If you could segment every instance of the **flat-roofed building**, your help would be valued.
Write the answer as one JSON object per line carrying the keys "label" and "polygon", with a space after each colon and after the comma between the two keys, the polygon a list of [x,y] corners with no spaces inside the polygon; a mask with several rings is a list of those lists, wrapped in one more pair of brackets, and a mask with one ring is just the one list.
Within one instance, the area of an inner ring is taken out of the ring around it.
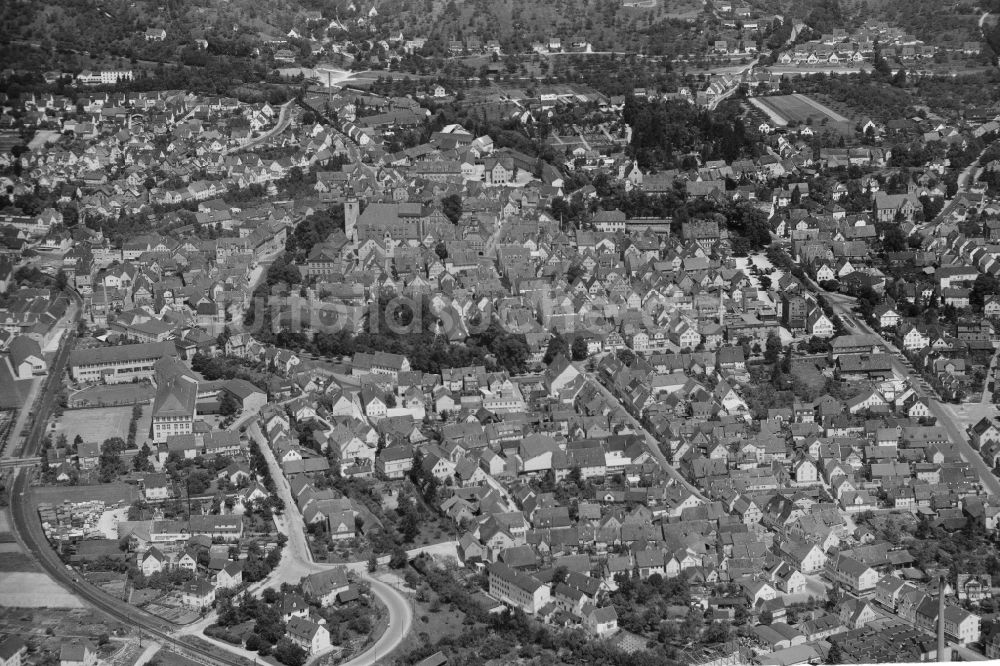
{"label": "flat-roofed building", "polygon": [[163,358],[177,356],[176,346],[171,342],[159,342],[73,350],[70,356],[70,370],[73,380],[78,382],[114,384],[131,382],[136,380],[153,378],[156,362]]}

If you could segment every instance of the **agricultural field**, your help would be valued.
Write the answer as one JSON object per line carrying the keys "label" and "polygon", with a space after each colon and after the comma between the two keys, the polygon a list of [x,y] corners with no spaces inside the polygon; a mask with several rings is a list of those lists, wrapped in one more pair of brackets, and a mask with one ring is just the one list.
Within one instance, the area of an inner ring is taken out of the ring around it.
{"label": "agricultural field", "polygon": [[[7,607],[32,608],[78,608],[83,606],[83,602],[54,582],[47,574],[23,571],[5,571],[0,573],[0,605]],[[5,553],[4,557],[9,557],[10,553]],[[27,562],[22,566],[28,566]]]}
{"label": "agricultural field", "polygon": [[802,94],[792,94],[779,96],[759,97],[754,100],[766,107],[774,114],[784,120],[785,124],[807,124],[820,125],[824,123],[849,123],[848,119],[822,104]]}

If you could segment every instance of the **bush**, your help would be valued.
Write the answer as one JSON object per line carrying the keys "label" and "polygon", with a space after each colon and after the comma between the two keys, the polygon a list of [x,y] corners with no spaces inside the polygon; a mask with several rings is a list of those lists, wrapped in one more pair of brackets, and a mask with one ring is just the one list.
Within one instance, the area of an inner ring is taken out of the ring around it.
{"label": "bush", "polygon": [[276,645],[274,651],[274,655],[276,659],[287,666],[303,666],[306,660],[307,655],[304,649],[287,638],[282,638]]}
{"label": "bush", "polygon": [[226,628],[215,625],[207,627],[204,631],[205,635],[218,639],[233,645],[241,645],[242,641],[239,636],[235,635]]}

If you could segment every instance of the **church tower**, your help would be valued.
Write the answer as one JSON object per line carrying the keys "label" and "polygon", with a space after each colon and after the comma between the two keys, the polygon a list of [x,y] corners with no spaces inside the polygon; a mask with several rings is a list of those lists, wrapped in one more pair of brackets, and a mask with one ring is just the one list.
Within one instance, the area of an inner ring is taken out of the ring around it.
{"label": "church tower", "polygon": [[345,234],[350,242],[356,246],[358,242],[357,231],[357,223],[359,215],[359,201],[353,193],[349,193],[344,203],[344,226]]}

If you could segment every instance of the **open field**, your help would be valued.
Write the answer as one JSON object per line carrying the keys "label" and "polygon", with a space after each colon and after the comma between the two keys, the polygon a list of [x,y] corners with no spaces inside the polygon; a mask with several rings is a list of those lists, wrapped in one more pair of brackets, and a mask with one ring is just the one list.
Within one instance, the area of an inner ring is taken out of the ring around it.
{"label": "open field", "polygon": [[697,0],[663,0],[661,3],[654,3],[662,6],[663,15],[668,18],[687,20],[692,20],[698,17],[704,9],[704,3]]}
{"label": "open field", "polygon": [[22,572],[2,572],[0,576],[0,605],[8,607],[35,608],[79,608],[83,606],[81,601],[51,580],[47,574]]}
{"label": "open field", "polygon": [[804,124],[808,122],[818,125],[825,120],[829,123],[847,123],[848,119],[804,95],[798,94],[762,97],[753,98],[754,105],[771,115],[776,115],[788,123],[799,123]]}
{"label": "open field", "polygon": [[17,611],[5,609],[0,611],[0,633],[14,633],[26,638],[29,635],[40,637],[46,635],[46,630],[51,628],[53,637],[57,638],[92,637],[103,632],[111,633],[125,628],[120,623],[106,621],[90,610],[55,610],[48,612]]}
{"label": "open field", "polygon": [[790,96],[796,99],[807,104],[817,111],[835,122],[848,122],[848,118],[844,117],[817,101],[805,95],[796,93]]}
{"label": "open field", "polygon": [[56,428],[56,434],[65,434],[71,442],[77,434],[86,442],[101,442],[112,437],[127,438],[132,407],[119,407],[77,410],[66,410],[58,420]]}
{"label": "open field", "polygon": [[7,364],[0,364],[0,408],[11,409],[17,409],[22,405],[31,388],[32,383],[35,379],[27,379],[19,380],[14,378]]}
{"label": "open field", "polygon": [[30,499],[36,505],[40,503],[58,504],[66,500],[72,503],[77,502],[100,500],[108,504],[112,504],[122,501],[130,503],[139,498],[139,489],[135,486],[123,483],[115,483],[90,486],[52,486],[31,488]]}
{"label": "open field", "polygon": [[163,666],[200,666],[199,662],[196,662],[174,652],[169,650],[160,650],[156,656],[156,660]]}
{"label": "open field", "polygon": [[22,552],[18,543],[2,543],[0,547],[0,572],[8,573],[15,572],[32,572],[37,571],[37,568],[29,557]]}
{"label": "open field", "polygon": [[[112,437],[127,438],[132,411],[132,406],[70,410],[65,411],[56,423],[56,429],[52,432],[53,438],[64,432],[71,443],[77,434],[86,442],[101,442]],[[151,425],[151,407],[144,404],[143,415],[137,426],[136,444],[141,447],[142,443],[148,440],[148,436]]]}
{"label": "open field", "polygon": [[150,383],[114,385],[106,386],[91,386],[74,393],[69,397],[70,407],[94,405],[106,405],[111,406],[122,405],[151,400],[155,395],[155,390]]}
{"label": "open field", "polygon": [[6,442],[14,436],[11,430],[14,426],[14,422],[18,413],[11,409],[6,409],[0,408],[0,451],[3,451]]}

